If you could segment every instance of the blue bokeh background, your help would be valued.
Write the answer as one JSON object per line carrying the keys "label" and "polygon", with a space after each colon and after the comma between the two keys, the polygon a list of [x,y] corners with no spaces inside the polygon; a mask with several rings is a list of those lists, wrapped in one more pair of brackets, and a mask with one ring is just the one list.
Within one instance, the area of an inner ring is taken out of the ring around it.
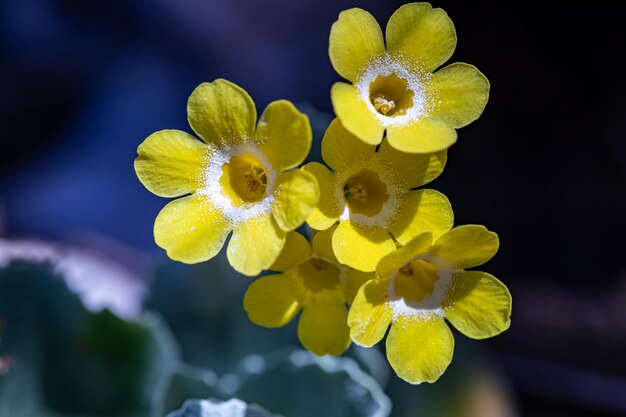
{"label": "blue bokeh background", "polygon": [[[625,403],[602,395],[625,386],[626,370],[622,356],[626,345],[626,240],[622,239],[626,228],[626,131],[624,124],[626,86],[618,60],[623,48],[623,11],[615,6],[580,2],[539,5],[524,3],[442,1],[434,4],[447,10],[456,25],[459,41],[453,60],[476,64],[492,82],[491,100],[481,119],[460,131],[459,142],[450,150],[448,168],[431,186],[447,193],[455,209],[457,223],[482,223],[499,233],[503,247],[488,269],[509,284],[516,299],[512,330],[491,344],[514,381],[520,385],[520,399],[533,414],[560,409],[566,416],[598,407],[595,415],[625,415]],[[70,241],[85,233],[95,233],[157,256],[161,253],[152,240],[153,219],[166,201],[149,193],[137,180],[132,166],[138,144],[150,133],[167,127],[190,131],[185,114],[187,96],[199,82],[225,77],[249,91],[260,110],[273,99],[289,98],[321,125],[332,112],[329,88],[338,79],[327,56],[328,29],[341,10],[355,6],[370,10],[383,24],[401,1],[296,0],[110,0],[3,0],[0,4],[0,118],[2,129],[0,153],[0,210],[6,214],[2,235]],[[586,386],[560,387],[562,369],[580,371]],[[556,382],[534,387],[533,372],[553,375]],[[562,398],[576,396],[579,390],[592,399],[569,403]]]}

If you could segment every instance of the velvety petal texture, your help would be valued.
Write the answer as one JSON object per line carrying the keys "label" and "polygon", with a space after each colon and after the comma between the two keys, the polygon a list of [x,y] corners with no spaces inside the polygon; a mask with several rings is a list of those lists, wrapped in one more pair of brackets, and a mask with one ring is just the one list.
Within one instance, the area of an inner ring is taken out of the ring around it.
{"label": "velvety petal texture", "polygon": [[338,203],[336,199],[334,187],[334,175],[322,164],[316,162],[312,162],[302,167],[303,170],[312,174],[316,179],[318,184],[320,196],[319,202],[313,209],[306,220],[310,227],[317,230],[326,230],[338,221],[341,214]]}
{"label": "velvety petal texture", "polygon": [[399,377],[412,384],[418,384],[424,382],[434,382],[441,376],[452,360],[454,345],[453,336],[448,326],[443,319],[435,316],[431,317],[407,317],[401,316],[392,325],[386,340],[387,357],[391,366]]}
{"label": "velvety petal texture", "polygon": [[374,114],[370,111],[366,104],[360,97],[355,87],[345,83],[338,82],[333,85],[331,89],[331,99],[334,110],[337,116],[345,128],[364,142],[371,145],[377,145],[383,140],[384,127]]}
{"label": "velvety petal texture", "polygon": [[319,189],[315,176],[303,170],[292,170],[278,175],[276,182],[275,199],[272,205],[272,212],[279,226],[286,231],[291,231],[302,225],[307,217],[317,205],[319,200]]}
{"label": "velvety petal texture", "polygon": [[437,191],[429,189],[422,190],[412,190],[406,195],[404,203],[401,206],[394,222],[390,225],[389,229],[393,235],[401,244],[406,245],[419,234],[428,231],[432,234],[434,239],[436,239],[451,228],[453,224],[453,212],[449,201],[446,196]]}
{"label": "velvety petal texture", "polygon": [[224,79],[218,79],[210,83],[202,83],[194,90],[189,98],[187,107],[188,119],[190,125],[197,134],[206,142],[220,148],[226,146],[242,143],[245,138],[251,138],[254,134],[257,115],[254,103],[245,90],[238,86]]}
{"label": "velvety petal texture", "polygon": [[277,260],[284,246],[286,239],[286,232],[281,229],[271,215],[262,215],[241,223],[235,228],[227,249],[227,257],[230,264],[235,270],[245,275],[254,276],[267,269]]}
{"label": "velvety petal texture", "polygon": [[425,232],[420,234],[412,240],[405,246],[399,248],[395,251],[388,254],[378,263],[376,270],[376,274],[381,277],[389,277],[400,268],[412,259],[421,254],[426,254],[432,241],[432,234],[429,232]]}
{"label": "velvety petal texture", "polygon": [[481,265],[493,257],[499,248],[499,240],[497,234],[488,230],[483,225],[462,225],[450,230],[436,240],[430,250],[431,254],[442,259],[452,267],[459,269],[466,269]]}
{"label": "velvety petal texture", "polygon": [[315,255],[322,258],[335,263],[338,263],[337,259],[333,251],[332,244],[332,237],[336,228],[336,225],[326,230],[320,231],[315,233],[312,239],[312,245],[313,251]]}
{"label": "velvety petal texture", "polygon": [[192,195],[172,201],[163,208],[155,220],[154,235],[157,245],[166,250],[168,255],[171,259],[185,263],[198,263],[212,258],[220,251],[227,237],[231,230],[229,222],[214,208],[209,205],[203,197]]}
{"label": "velvety petal texture", "polygon": [[376,146],[364,142],[345,129],[337,117],[330,124],[325,133],[322,142],[322,156],[325,163],[335,171],[341,169],[357,160],[361,159],[376,152]]}
{"label": "velvety petal texture", "polygon": [[361,228],[355,225],[351,221],[347,220],[341,222],[335,231],[333,238],[333,250],[339,262],[361,271],[368,272],[374,271],[379,260],[387,254],[395,250],[396,246],[386,230],[377,227]]}
{"label": "velvety petal texture", "polygon": [[311,246],[306,238],[297,232],[289,232],[286,237],[285,245],[278,258],[269,269],[276,271],[285,271],[297,267],[297,265],[311,258],[312,254]]}
{"label": "velvety petal texture", "polygon": [[347,323],[347,309],[343,303],[315,303],[306,305],[303,309],[298,325],[298,336],[303,346],[318,356],[329,355],[337,356],[343,353],[348,347],[350,343],[349,329]]}
{"label": "velvety petal texture", "polygon": [[427,117],[403,126],[392,127],[387,130],[387,137],[391,146],[399,151],[407,153],[428,154],[444,150],[448,148],[457,141],[457,132],[452,128],[441,121]]}
{"label": "velvety petal texture", "polygon": [[353,301],[359,289],[368,281],[376,278],[376,274],[372,272],[364,272],[360,271],[350,268],[346,268],[345,275],[344,291],[345,297],[346,302],[350,305]]}
{"label": "velvety petal texture", "polygon": [[348,324],[350,328],[350,334],[353,341],[360,346],[371,347],[380,341],[384,336],[392,320],[392,310],[388,303],[388,295],[389,279],[372,279],[361,286],[356,295],[351,306],[348,316]]}
{"label": "velvety petal texture", "polygon": [[474,66],[463,63],[454,63],[436,72],[432,76],[428,94],[434,104],[430,116],[454,128],[462,128],[480,117],[487,103],[489,96],[490,84],[486,77]]}
{"label": "velvety petal texture", "polygon": [[452,289],[444,301],[444,308],[446,319],[463,334],[474,339],[482,339],[494,336],[508,329],[510,325],[510,320],[512,304],[511,296],[506,286],[490,274],[478,271],[462,271],[455,277]]}
{"label": "velvety petal texture", "polygon": [[366,11],[358,8],[354,8],[340,12],[338,20],[331,27],[329,43],[329,53],[331,62],[337,73],[353,83],[358,77],[362,70],[372,58],[385,52],[385,47],[382,32],[379,25],[374,17]]}
{"label": "velvety petal texture", "polygon": [[297,110],[291,102],[284,100],[279,100],[269,104],[262,115],[256,131],[256,138],[260,143],[264,154],[268,155],[274,168],[282,171],[294,168],[302,163],[310,151],[312,138],[312,133],[308,117]]}
{"label": "velvety petal texture", "polygon": [[162,197],[176,197],[193,192],[201,187],[204,173],[203,168],[209,150],[205,144],[187,133],[176,130],[162,130],[152,134],[137,148],[138,156],[135,160],[134,165],[137,176],[144,186],[153,193]]}
{"label": "velvety petal texture", "polygon": [[260,278],[253,282],[248,288],[244,297],[244,309],[247,313],[250,320],[254,323],[258,325],[270,328],[280,327],[290,322],[301,308],[297,301],[297,285],[295,281],[296,278],[291,274],[278,274]]}
{"label": "velvety petal texture", "polygon": [[407,183],[409,188],[416,188],[431,182],[441,174],[447,162],[447,151],[441,151],[430,154],[413,154],[401,152],[395,149],[386,140],[382,142],[378,151],[381,157],[388,161],[402,176],[402,180]]}
{"label": "velvety petal texture", "polygon": [[452,56],[456,46],[456,33],[453,23],[444,10],[437,8],[433,9],[429,3],[410,3],[402,6],[391,16],[386,28],[386,36],[387,48],[391,54],[411,60],[413,65],[420,67],[424,72],[431,72],[444,63]]}

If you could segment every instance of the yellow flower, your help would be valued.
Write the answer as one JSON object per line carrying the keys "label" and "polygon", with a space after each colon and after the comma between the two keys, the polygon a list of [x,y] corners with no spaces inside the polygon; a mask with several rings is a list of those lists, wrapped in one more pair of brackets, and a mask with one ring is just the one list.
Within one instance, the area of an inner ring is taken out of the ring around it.
{"label": "yellow flower", "polygon": [[399,8],[391,17],[386,28],[386,48],[381,29],[374,17],[364,10],[356,8],[342,12],[331,28],[329,54],[334,69],[353,85],[339,82],[332,87],[331,98],[335,112],[345,128],[367,143],[376,145],[381,142],[385,129],[391,146],[402,151],[412,153],[429,153],[446,149],[457,140],[456,129],[465,126],[478,118],[486,105],[489,93],[489,83],[485,76],[473,66],[462,63],[454,63],[438,71],[433,72],[451,57],[456,45],[456,33],[452,22],[442,9],[433,9],[429,3],[410,3]]}
{"label": "yellow flower", "polygon": [[335,172],[330,171],[324,165],[314,162],[307,164],[303,169],[315,175],[320,188],[320,203],[306,220],[313,229],[323,230],[340,221],[332,239],[333,250],[340,263],[365,272],[374,271],[378,262],[382,257],[396,249],[394,239],[405,245],[421,232],[430,231],[436,238],[453,226],[453,216],[449,201],[444,195],[434,190],[426,189],[418,190],[414,189],[431,181],[441,173],[446,163],[446,151],[430,154],[406,154],[393,149],[386,140],[378,147],[362,142],[343,127],[336,118],[331,123],[324,136],[322,143],[322,158]]}
{"label": "yellow flower", "polygon": [[333,228],[315,234],[310,245],[304,237],[296,232],[289,232],[284,250],[277,261],[270,269],[283,273],[262,277],[251,284],[244,297],[244,308],[252,322],[265,327],[274,328],[283,326],[292,320],[301,309],[302,311],[298,324],[298,336],[303,346],[317,355],[341,355],[350,345],[349,329],[347,323],[348,306],[352,301],[357,291],[362,284],[376,276],[372,273],[364,273],[339,264],[332,251],[331,240]]}
{"label": "yellow flower", "polygon": [[154,229],[155,241],[172,259],[187,263],[194,263],[209,260],[220,251],[228,235],[233,232],[227,251],[228,261],[237,271],[250,276],[256,275],[274,263],[284,247],[287,232],[299,227],[318,201],[319,191],[315,177],[302,170],[290,170],[300,165],[307,155],[311,145],[311,130],[308,118],[287,101],[282,100],[269,103],[255,129],[257,115],[254,102],[243,89],[225,80],[219,79],[211,83],[200,84],[189,97],[187,108],[189,124],[202,141],[182,131],[164,130],[152,134],[139,146],[134,168],[140,180],[148,190],[162,197],[182,197],[167,204],[156,218]]}
{"label": "yellow flower", "polygon": [[387,358],[399,377],[411,383],[434,382],[446,369],[452,358],[454,346],[453,336],[444,318],[462,333],[471,338],[482,339],[496,335],[509,328],[511,311],[511,296],[505,285],[491,275],[484,272],[464,270],[486,263],[497,251],[499,244],[497,235],[478,225],[463,225],[450,230],[433,242],[432,235],[426,232],[381,260],[377,267],[378,278],[369,281],[360,288],[353,302],[348,318],[352,340],[359,345],[369,347],[379,342],[391,326],[386,342]]}

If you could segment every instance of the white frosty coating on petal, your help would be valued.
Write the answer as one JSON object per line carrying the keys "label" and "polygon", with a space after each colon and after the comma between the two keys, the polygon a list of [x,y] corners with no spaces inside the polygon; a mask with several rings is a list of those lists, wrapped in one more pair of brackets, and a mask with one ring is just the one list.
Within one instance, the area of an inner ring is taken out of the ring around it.
{"label": "white frosty coating on petal", "polygon": [[[408,186],[400,173],[395,169],[390,161],[376,153],[372,154],[364,155],[356,159],[350,164],[337,171],[334,177],[334,182],[333,186],[335,194],[335,200],[339,206],[336,211],[341,212],[340,221],[344,221],[349,220],[362,227],[370,227],[377,226],[386,228],[389,224],[395,218],[403,199],[408,191]],[[359,213],[352,213],[346,203],[344,193],[344,187],[347,180],[364,169],[377,173],[381,182],[385,184],[389,198],[383,205],[381,211],[374,216],[369,216]]]}
{"label": "white frosty coating on petal", "polygon": [[408,301],[396,294],[394,286],[395,278],[400,268],[393,273],[390,278],[388,290],[389,298],[388,304],[392,309],[394,323],[400,316],[427,319],[437,317],[444,317],[444,313],[442,305],[447,294],[450,290],[453,279],[459,271],[451,267],[444,261],[427,253],[416,256],[409,261],[422,260],[429,262],[437,266],[438,278],[434,286],[432,293],[419,301],[410,300]]}
{"label": "white frosty coating on petal", "polygon": [[[245,139],[243,144],[232,147],[226,147],[219,149],[209,148],[205,164],[205,175],[203,183],[197,194],[206,198],[208,204],[217,209],[234,227],[238,224],[270,212],[272,204],[275,198],[274,194],[275,182],[278,173],[274,170],[269,160],[261,150],[258,144]],[[256,158],[265,170],[268,180],[265,197],[261,200],[256,202],[247,202],[238,206],[234,205],[231,199],[225,192],[220,182],[223,173],[222,166],[230,161],[232,156],[242,156],[246,152]]]}
{"label": "white frosty coating on petal", "polygon": [[[424,71],[417,67],[413,67],[397,59],[393,58],[387,53],[375,58],[369,62],[354,84],[360,97],[365,103],[367,107],[385,127],[400,126],[408,124],[410,122],[419,120],[427,116],[431,109],[426,90],[430,82],[431,73]],[[414,104],[402,114],[392,117],[381,114],[374,106],[371,101],[370,92],[370,85],[380,76],[388,76],[393,74],[407,81],[407,87],[413,94],[412,100]]]}

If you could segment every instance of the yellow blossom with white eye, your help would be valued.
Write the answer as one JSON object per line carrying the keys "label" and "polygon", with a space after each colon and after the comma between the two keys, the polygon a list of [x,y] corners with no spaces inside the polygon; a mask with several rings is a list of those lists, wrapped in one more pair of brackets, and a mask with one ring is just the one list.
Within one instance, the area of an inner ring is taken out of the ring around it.
{"label": "yellow blossom with white eye", "polygon": [[256,127],[257,115],[254,103],[245,91],[229,81],[219,79],[211,83],[200,84],[189,97],[187,108],[189,124],[201,140],[179,130],[162,130],[151,135],[139,146],[134,168],[140,180],[148,190],[161,197],[181,197],[166,205],[156,218],[154,229],[155,241],[172,259],[187,263],[196,263],[211,259],[221,250],[229,233],[233,233],[227,249],[227,257],[234,270],[254,277],[274,263],[284,247],[287,233],[299,227],[319,201],[319,190],[314,176],[300,169],[294,169],[302,163],[310,150],[312,133],[308,118],[286,100],[274,101],[268,105]]}
{"label": "yellow blossom with white eye", "polygon": [[358,8],[343,11],[331,28],[329,50],[330,59],[335,70],[352,84],[339,82],[332,86],[331,98],[336,115],[348,130],[368,144],[380,144],[385,132],[391,146],[407,153],[429,153],[446,149],[457,140],[456,129],[466,126],[480,116],[488,100],[490,85],[485,76],[473,66],[463,63],[454,63],[434,72],[451,57],[456,46],[456,33],[452,22],[442,9],[433,9],[429,3],[411,3],[401,6],[391,17],[387,25],[385,40],[379,25],[371,14]]}
{"label": "yellow blossom with white eye", "polygon": [[432,234],[428,232],[422,233],[406,245],[384,257],[377,266],[376,274],[380,277],[369,281],[360,288],[353,302],[348,317],[352,340],[359,345],[369,347],[379,343],[391,325],[386,342],[386,351],[389,362],[399,377],[413,384],[436,381],[451,362],[454,348],[454,338],[444,319],[448,320],[456,329],[470,338],[481,339],[494,336],[509,328],[512,302],[510,293],[504,284],[488,273],[464,270],[484,264],[497,252],[499,244],[497,235],[478,225],[465,225],[451,229],[433,242]]}
{"label": "yellow blossom with white eye", "polygon": [[282,273],[259,278],[250,285],[244,297],[244,308],[252,322],[262,326],[272,328],[281,327],[289,322],[302,310],[298,323],[298,336],[303,346],[317,355],[341,355],[350,345],[349,329],[347,325],[348,306],[352,301],[357,291],[363,283],[376,277],[373,273],[364,273],[339,264],[333,253],[331,241],[333,228],[315,234],[310,245],[304,237],[296,232],[289,233],[283,252],[271,269]]}
{"label": "yellow blossom with white eye", "polygon": [[339,222],[332,239],[333,250],[340,263],[365,272],[374,271],[380,259],[396,249],[396,241],[405,245],[419,234],[429,230],[436,238],[452,227],[453,215],[449,201],[443,194],[431,189],[416,189],[436,178],[443,171],[446,161],[446,151],[429,154],[408,154],[395,150],[385,139],[379,147],[364,143],[344,128],[337,118],[331,122],[322,140],[322,157],[333,172],[320,163],[312,162],[302,168],[316,176],[320,189],[320,203],[306,220],[313,229],[324,230]]}

